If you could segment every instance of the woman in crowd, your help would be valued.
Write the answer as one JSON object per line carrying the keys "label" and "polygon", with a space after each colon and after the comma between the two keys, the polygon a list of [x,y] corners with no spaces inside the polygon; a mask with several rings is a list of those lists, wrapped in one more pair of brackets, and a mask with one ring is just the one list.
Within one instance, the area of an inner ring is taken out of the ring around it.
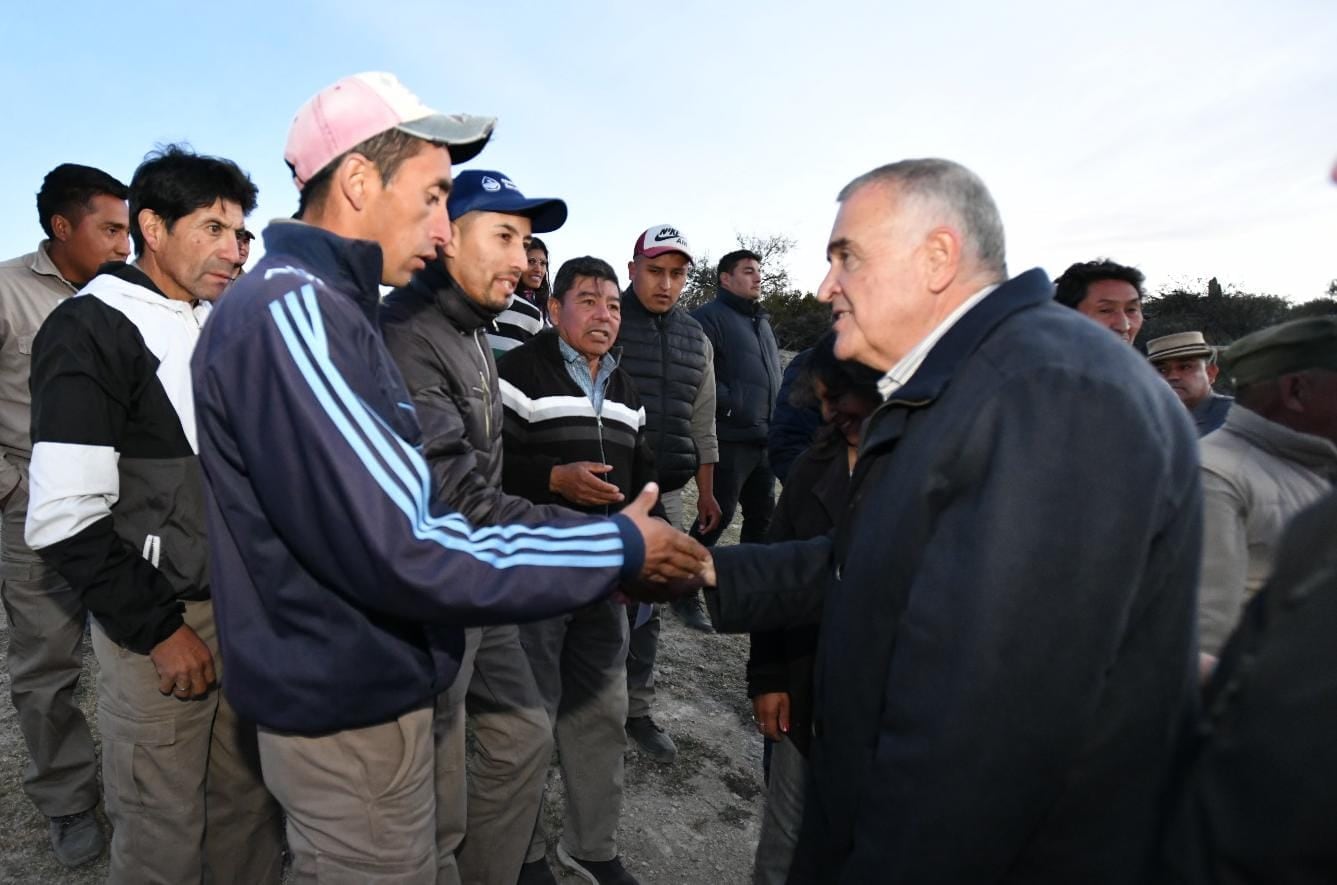
{"label": "woman in crowd", "polygon": [[[769,772],[766,805],[754,867],[754,885],[780,885],[786,880],[802,818],[805,780],[812,725],[813,672],[819,625],[752,634],[747,673],[748,687],[758,728],[773,744]],[[837,360],[834,353],[834,335],[828,334],[815,346],[791,398],[796,406],[818,405],[825,425],[814,443],[793,463],[769,528],[768,541],[804,540],[830,532],[844,510],[864,422],[881,401],[876,388],[877,373],[859,364]]]}

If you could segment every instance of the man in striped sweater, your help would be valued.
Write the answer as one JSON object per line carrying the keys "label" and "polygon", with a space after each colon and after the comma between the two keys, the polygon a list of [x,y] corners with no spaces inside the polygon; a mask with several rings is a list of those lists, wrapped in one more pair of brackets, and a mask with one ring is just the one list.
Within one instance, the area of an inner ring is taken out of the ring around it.
{"label": "man in striped sweater", "polygon": [[[616,274],[606,262],[589,256],[565,261],[556,277],[548,309],[554,326],[507,353],[498,364],[504,412],[503,490],[539,503],[560,504],[588,513],[611,514],[655,475],[654,456],[646,438],[646,418],[633,379],[618,367],[619,352],[613,349],[620,325],[621,298]],[[555,731],[568,804],[567,825],[557,848],[558,861],[593,883],[635,883],[617,856],[616,833],[623,795],[623,756],[628,742],[624,726],[628,704],[625,663],[630,628],[621,603],[603,598],[569,613],[520,626],[520,636]],[[540,814],[527,861],[543,857],[545,843]]]}

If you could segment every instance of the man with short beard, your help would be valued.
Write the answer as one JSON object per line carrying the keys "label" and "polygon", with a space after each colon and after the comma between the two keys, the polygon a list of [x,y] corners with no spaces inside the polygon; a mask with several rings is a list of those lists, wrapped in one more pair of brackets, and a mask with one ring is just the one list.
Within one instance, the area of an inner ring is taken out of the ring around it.
{"label": "man with short beard", "polygon": [[99,662],[98,701],[106,808],[113,827],[109,883],[279,882],[281,870],[280,814],[261,782],[253,725],[239,719],[219,689],[223,672],[215,623],[190,361],[212,304],[230,283],[239,257],[236,234],[256,202],[256,187],[234,163],[171,146],[142,162],[130,184],[130,231],[138,257],[135,264],[106,264],[79,294],[54,310],[33,342],[33,451],[26,542],[80,594],[91,615],[93,648]]}
{"label": "man with short beard", "polygon": [[47,315],[92,278],[101,264],[128,258],[130,245],[126,186],[100,169],[66,163],[48,173],[37,196],[38,217],[46,237],[34,252],[0,264],[0,456],[0,505],[4,511],[0,553],[5,569],[0,591],[10,629],[7,664],[11,680],[11,693],[29,755],[23,783],[25,792],[49,821],[49,834],[57,859],[67,867],[89,862],[100,854],[106,842],[93,813],[98,797],[95,747],[86,721],[73,696],[82,668],[82,651],[87,612],[79,594],[29,548],[22,537],[28,502],[28,467],[31,457],[29,376],[33,339]]}
{"label": "man with short beard", "polygon": [[412,400],[375,324],[383,286],[406,286],[453,238],[446,210],[453,163],[475,156],[491,136],[494,119],[433,111],[388,72],[363,72],[332,83],[303,104],[291,122],[284,156],[299,192],[298,218],[272,223],[263,232],[266,256],[228,294],[205,330],[192,362],[202,465],[209,483],[210,553],[229,668],[228,699],[256,721],[265,782],[285,809],[293,883],[387,881],[415,885],[454,880],[439,869],[435,827],[433,704],[457,674],[466,627],[545,617],[606,597],[620,584],[644,599],[670,599],[678,589],[666,583],[700,570],[705,549],[648,516],[657,491],[650,485],[613,517],[477,527],[439,500],[421,446],[423,434]]}
{"label": "man with short beard", "polygon": [[[385,344],[404,377],[423,430],[423,449],[439,499],[478,525],[541,521],[573,515],[558,508],[538,508],[524,498],[502,493],[502,403],[496,367],[486,333],[497,316],[515,299],[533,232],[555,231],[566,221],[566,205],[558,199],[527,199],[509,177],[500,172],[469,170],[456,177],[447,205],[453,232],[441,259],[418,271],[409,285],[395,290],[384,301],[380,317]],[[515,624],[468,628],[458,676],[436,702],[437,847],[440,870],[457,870],[462,881],[515,885],[540,806],[552,744],[551,729]],[[466,780],[465,751],[466,705],[480,749]]]}

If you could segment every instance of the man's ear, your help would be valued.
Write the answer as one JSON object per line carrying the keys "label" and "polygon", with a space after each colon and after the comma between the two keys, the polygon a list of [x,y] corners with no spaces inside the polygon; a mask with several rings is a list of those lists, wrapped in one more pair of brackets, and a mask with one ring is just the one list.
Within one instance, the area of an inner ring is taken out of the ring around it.
{"label": "man's ear", "polygon": [[962,254],[962,243],[959,233],[950,227],[940,226],[929,231],[922,246],[922,253],[929,290],[936,294],[943,292],[952,284],[959,272]]}
{"label": "man's ear", "polygon": [[140,210],[137,217],[146,250],[153,252],[160,251],[167,233],[166,223],[157,213],[150,209],[145,208]]}
{"label": "man's ear", "polygon": [[1215,384],[1219,375],[1220,368],[1218,364],[1213,361],[1208,361],[1206,364],[1206,373],[1210,384]]}
{"label": "man's ear", "polygon": [[561,300],[550,294],[547,303],[547,311],[550,322],[554,328],[560,328]]}
{"label": "man's ear", "polygon": [[1306,402],[1308,398],[1308,380],[1303,373],[1292,373],[1281,376],[1278,380],[1277,385],[1278,396],[1281,407],[1288,412],[1302,413],[1306,412]]}
{"label": "man's ear", "polygon": [[74,226],[70,219],[61,214],[57,213],[51,217],[51,226],[53,234],[53,238],[62,242],[66,241],[72,233]]}
{"label": "man's ear", "polygon": [[372,192],[380,183],[380,176],[374,164],[363,155],[353,152],[343,159],[334,174],[334,185],[356,211],[363,211],[369,203]]}
{"label": "man's ear", "polygon": [[445,256],[451,259],[457,259],[459,246],[462,235],[462,228],[459,222],[455,220],[450,220],[451,236],[450,240],[445,246],[443,250]]}

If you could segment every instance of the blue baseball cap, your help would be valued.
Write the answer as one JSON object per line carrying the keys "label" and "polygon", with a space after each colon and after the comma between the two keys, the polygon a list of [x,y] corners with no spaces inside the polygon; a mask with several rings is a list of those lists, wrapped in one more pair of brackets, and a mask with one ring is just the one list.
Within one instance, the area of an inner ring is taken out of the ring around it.
{"label": "blue baseball cap", "polygon": [[452,220],[474,210],[523,216],[531,220],[533,233],[543,233],[557,230],[566,222],[567,206],[563,200],[554,198],[527,198],[508,177],[497,171],[469,170],[461,173],[455,178],[448,199],[448,214]]}

